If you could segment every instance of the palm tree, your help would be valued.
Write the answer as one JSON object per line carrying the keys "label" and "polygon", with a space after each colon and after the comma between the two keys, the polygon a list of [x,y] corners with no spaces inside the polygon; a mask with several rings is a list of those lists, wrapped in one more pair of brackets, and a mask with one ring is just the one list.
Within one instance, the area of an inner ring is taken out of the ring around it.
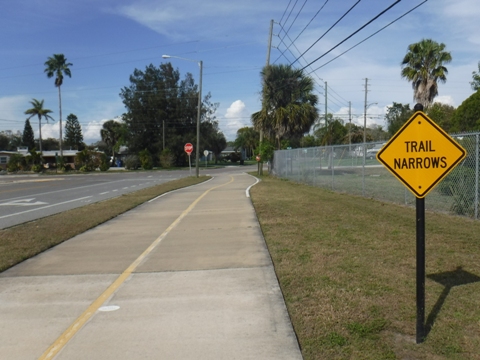
{"label": "palm tree", "polygon": [[72,64],[67,62],[67,60],[63,54],[55,54],[51,57],[49,57],[45,63],[46,68],[45,68],[44,72],[47,73],[47,77],[51,78],[55,76],[55,86],[58,87],[59,95],[59,114],[60,136],[60,156],[63,157],[62,136],[62,117],[61,94],[61,85],[63,84],[63,80],[64,74],[71,78],[71,72],[69,68]]}
{"label": "palm tree", "polygon": [[275,139],[277,143],[277,147],[280,149],[282,137],[289,136],[303,135],[304,133],[308,132],[318,117],[318,111],[315,106],[318,102],[318,98],[313,92],[314,88],[312,79],[304,74],[302,70],[293,69],[290,65],[270,65],[263,68],[261,73],[262,79],[262,109],[258,112],[252,114],[252,122],[256,130],[262,130],[265,135]]}
{"label": "palm tree", "polygon": [[30,115],[31,115],[28,119],[28,120],[34,116],[36,115],[38,117],[39,123],[39,151],[41,154],[42,150],[42,140],[41,129],[42,125],[41,124],[41,119],[43,116],[46,120],[48,124],[48,119],[53,119],[49,114],[53,112],[49,109],[44,109],[43,107],[44,101],[43,99],[40,101],[36,99],[32,99],[32,101],[30,101],[32,108],[25,111],[25,114]]}
{"label": "palm tree", "polygon": [[445,83],[448,71],[444,64],[451,62],[452,58],[450,52],[445,51],[446,44],[438,43],[430,39],[422,39],[420,42],[409,45],[408,50],[401,64],[402,67],[401,76],[411,82],[414,92],[414,100],[423,105],[425,109],[432,103],[434,98],[438,95],[438,82]]}

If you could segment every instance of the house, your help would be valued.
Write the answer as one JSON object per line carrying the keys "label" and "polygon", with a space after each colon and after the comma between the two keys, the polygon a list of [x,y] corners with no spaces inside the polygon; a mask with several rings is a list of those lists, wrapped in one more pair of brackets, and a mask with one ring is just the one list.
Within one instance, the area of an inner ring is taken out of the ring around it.
{"label": "house", "polygon": [[8,162],[10,158],[13,154],[18,154],[18,152],[6,151],[0,150],[0,169],[2,170],[6,170]]}
{"label": "house", "polygon": [[[24,147],[20,147],[15,151],[8,151],[0,150],[0,170],[7,170],[7,165],[9,160],[12,155],[19,154],[25,157],[29,155],[28,148]],[[56,164],[58,155],[60,157],[60,150],[54,150],[52,151],[43,151],[42,154],[44,166],[47,168],[52,167]],[[63,150],[63,155],[65,162],[65,164],[69,164],[74,170],[75,167],[75,159],[78,152],[77,150]]]}
{"label": "house", "polygon": [[[48,151],[42,151],[44,165],[46,168],[53,167],[57,163],[57,159],[60,155],[60,151],[58,150],[52,150]],[[78,152],[78,150],[63,150],[63,156],[65,165],[70,165],[74,170],[75,168],[75,159]]]}

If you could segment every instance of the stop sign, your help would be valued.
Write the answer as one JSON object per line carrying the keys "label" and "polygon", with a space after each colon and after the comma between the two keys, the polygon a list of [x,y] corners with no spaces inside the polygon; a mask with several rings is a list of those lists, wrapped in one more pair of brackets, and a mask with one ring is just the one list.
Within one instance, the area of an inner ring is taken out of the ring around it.
{"label": "stop sign", "polygon": [[184,147],[184,151],[189,155],[193,152],[193,145],[190,143],[186,143]]}

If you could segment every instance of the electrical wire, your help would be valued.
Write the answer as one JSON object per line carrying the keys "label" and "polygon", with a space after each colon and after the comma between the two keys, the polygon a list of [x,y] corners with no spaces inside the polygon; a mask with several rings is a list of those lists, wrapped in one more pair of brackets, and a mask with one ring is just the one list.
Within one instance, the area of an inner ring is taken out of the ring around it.
{"label": "electrical wire", "polygon": [[290,0],[281,18],[279,22],[282,23],[280,22],[284,19],[283,18],[285,15],[290,5],[292,0]]}
{"label": "electrical wire", "polygon": [[296,5],[298,1],[299,0],[296,0],[295,3],[290,11],[289,15],[287,16],[287,20],[286,18],[284,25],[285,24],[287,23],[290,16],[296,6]]}
{"label": "electrical wire", "polygon": [[322,58],[329,53],[349,39],[378,18],[399,3],[402,0],[397,0],[397,1],[381,12],[361,27],[351,34],[346,38],[319,57],[308,64],[306,67],[302,68],[302,70],[311,65]]}
{"label": "electrical wire", "polygon": [[[295,22],[303,9],[308,0],[305,0],[305,1],[300,9],[297,14],[295,18],[285,33],[284,39],[288,34],[288,33]],[[283,26],[282,27],[283,29]]]}
{"label": "electrical wire", "polygon": [[325,2],[312,18],[297,36],[291,43],[287,48],[273,63],[275,63],[280,59],[284,52],[288,50],[294,43],[303,33],[324,7],[328,2],[330,0],[326,0]]}
{"label": "electrical wire", "polygon": [[[357,6],[361,1],[362,0],[358,0],[355,4],[334,23],[327,31],[308,48],[302,53],[300,57],[303,57],[305,54],[307,52],[316,44],[332,29],[349,13],[353,10],[353,8]],[[297,58],[294,62],[289,65],[292,65],[299,60],[299,58]],[[305,67],[307,67],[312,64],[310,64]],[[400,1],[402,0],[397,0]]]}
{"label": "electrical wire", "polygon": [[321,68],[322,68],[343,55],[356,47],[366,41],[394,23],[410,13],[428,1],[429,0],[424,0],[423,2],[413,8],[383,27],[369,36],[356,44],[340,54],[312,71],[313,73]]}

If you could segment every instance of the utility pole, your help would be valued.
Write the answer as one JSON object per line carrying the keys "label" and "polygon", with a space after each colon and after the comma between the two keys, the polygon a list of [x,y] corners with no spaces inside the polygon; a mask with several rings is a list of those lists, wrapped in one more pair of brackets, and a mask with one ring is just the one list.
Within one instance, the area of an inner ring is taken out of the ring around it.
{"label": "utility pole", "polygon": [[351,119],[352,121],[351,112],[351,101],[349,101],[349,151],[351,155]]}
{"label": "utility pole", "polygon": [[368,83],[368,78],[365,78],[365,92],[364,109],[364,130],[363,139],[364,145],[366,142],[366,121],[367,103]]}
{"label": "utility pole", "polygon": [[[269,33],[267,51],[266,63],[266,67],[269,66],[270,62],[271,46],[272,42],[273,28],[274,21],[273,18],[270,22],[270,26]],[[263,175],[263,154],[260,154],[261,157],[259,162],[258,163],[258,173],[259,175]],[[260,129],[259,140],[259,145],[260,149],[262,148],[263,138],[263,129]]]}
{"label": "utility pole", "polygon": [[366,121],[367,103],[368,83],[368,78],[365,78],[365,92],[364,113],[364,119],[363,140],[363,155],[362,176],[362,195],[365,196],[365,174],[366,154],[366,149],[367,151],[366,144]]}
{"label": "utility pole", "polygon": [[327,95],[328,89],[327,91],[328,86],[326,81],[325,80],[325,85],[324,89],[325,95],[325,127],[326,129],[325,136],[327,136],[326,146],[329,142],[328,139],[328,120],[327,116],[328,114],[327,97],[328,99]]}

